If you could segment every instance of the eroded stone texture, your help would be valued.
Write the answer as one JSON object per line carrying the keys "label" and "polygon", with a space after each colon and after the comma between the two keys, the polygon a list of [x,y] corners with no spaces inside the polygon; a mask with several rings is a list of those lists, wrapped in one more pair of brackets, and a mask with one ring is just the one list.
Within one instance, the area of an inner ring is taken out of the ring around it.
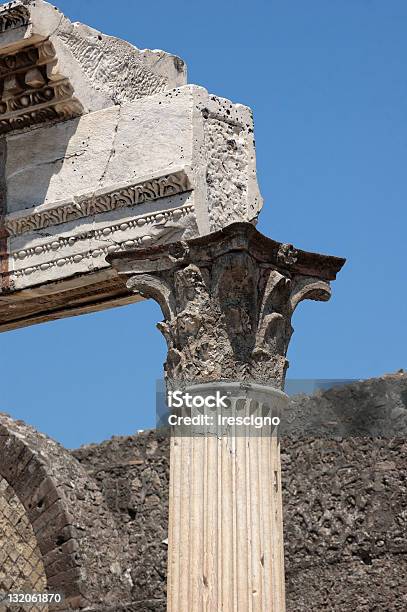
{"label": "eroded stone texture", "polygon": [[128,43],[106,35],[79,23],[72,23],[57,9],[43,0],[23,0],[0,6],[0,68],[1,90],[0,113],[0,134],[33,126],[37,124],[59,121],[170,89],[186,83],[186,69],[181,59],[161,51],[140,50]]}
{"label": "eroded stone texture", "polygon": [[[245,219],[250,220],[256,218],[260,210],[261,202],[257,187],[254,149],[248,145],[252,139],[253,129],[253,122],[250,110],[239,105],[234,105],[226,100],[222,100],[212,97],[214,110],[207,116],[204,127],[206,146],[210,154],[208,161],[207,175],[210,228],[213,231],[228,224]],[[245,112],[246,120],[242,122],[241,118],[242,108]]]}
{"label": "eroded stone texture", "polygon": [[[307,396],[293,398],[293,410],[301,406],[303,414],[320,412],[323,416],[329,409],[338,415],[354,412],[356,421],[363,421],[362,415],[375,414],[383,423],[382,431],[375,437],[348,436],[341,439],[318,438],[306,429],[282,440],[282,460],[285,489],[284,499],[287,570],[287,587],[293,612],[311,608],[351,611],[385,610],[391,612],[404,610],[407,604],[407,587],[404,579],[407,561],[406,519],[405,510],[407,496],[406,477],[407,446],[406,442],[407,388],[407,374],[401,373],[360,382]],[[398,437],[387,435],[397,429],[389,420],[399,424]]]}
{"label": "eroded stone texture", "polygon": [[[168,527],[169,449],[169,437],[153,430],[136,436],[122,437],[115,437],[101,444],[94,444],[77,449],[73,454],[98,484],[103,493],[110,510],[115,515],[122,542],[122,565],[131,568],[129,573],[132,583],[131,592],[132,610],[166,610],[167,545]],[[137,609],[135,602],[142,602]]]}
{"label": "eroded stone texture", "polygon": [[237,223],[208,236],[174,244],[110,255],[109,259],[120,274],[128,278],[127,287],[145,297],[154,299],[160,304],[165,320],[159,326],[168,343],[168,355],[165,367],[168,381],[182,381],[186,382],[227,380],[257,382],[279,387],[283,385],[287,366],[286,353],[292,332],[291,317],[297,305],[304,299],[327,300],[330,296],[329,281],[334,279],[344,263],[343,259],[303,252],[264,237],[250,224]]}

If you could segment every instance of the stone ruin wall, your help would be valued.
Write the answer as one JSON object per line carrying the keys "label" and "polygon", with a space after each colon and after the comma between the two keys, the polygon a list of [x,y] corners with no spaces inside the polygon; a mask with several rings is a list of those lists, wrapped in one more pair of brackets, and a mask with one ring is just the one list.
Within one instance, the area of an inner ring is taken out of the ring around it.
{"label": "stone ruin wall", "polygon": [[[14,592],[23,591],[44,591],[44,586],[51,592],[64,593],[66,600],[62,606],[31,606],[33,612],[80,609],[108,602],[126,601],[130,596],[130,582],[120,565],[122,552],[121,539],[116,521],[108,508],[103,496],[96,483],[81,466],[79,462],[64,448],[20,421],[14,421],[5,415],[0,416],[0,591]],[[9,607],[0,604],[0,612],[9,612]],[[20,610],[18,606],[12,606],[12,612]]]}
{"label": "stone ruin wall", "polygon": [[96,481],[101,489],[111,512],[115,516],[122,541],[122,566],[130,569],[130,575],[132,583],[132,599],[140,605],[134,610],[166,610],[166,604],[168,499],[169,485],[169,438],[154,431],[127,437],[115,437],[101,444],[90,445],[73,451],[73,455]]}

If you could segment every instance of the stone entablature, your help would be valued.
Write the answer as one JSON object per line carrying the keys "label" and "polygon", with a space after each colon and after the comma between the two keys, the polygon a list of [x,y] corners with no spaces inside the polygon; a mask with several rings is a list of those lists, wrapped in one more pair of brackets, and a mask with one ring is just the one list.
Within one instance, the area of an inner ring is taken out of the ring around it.
{"label": "stone entablature", "polygon": [[0,134],[40,124],[59,121],[180,86],[186,84],[186,68],[181,59],[161,51],[140,50],[126,42],[104,35],[97,31],[78,23],[73,24],[53,6],[42,0],[21,0],[0,6]]}
{"label": "stone entablature", "polygon": [[246,107],[212,95],[202,88],[186,84],[186,67],[181,59],[161,51],[140,50],[130,44],[68,20],[60,11],[43,0],[18,0],[0,7],[0,331],[41,321],[136,300],[120,284],[116,273],[110,270],[105,256],[115,252],[201,236],[236,221],[255,221],[263,204],[257,184],[252,112]]}
{"label": "stone entablature", "polygon": [[[76,289],[83,287],[83,306],[93,297],[93,290],[88,292],[100,273],[108,270],[107,255],[119,251],[191,238],[240,220],[251,221],[256,219],[262,204],[256,178],[253,121],[250,109],[210,95],[202,88],[191,85],[86,115],[77,119],[25,132],[8,133],[3,139],[2,170],[3,180],[0,314],[0,330],[33,322],[32,304],[28,309],[27,299],[40,295],[37,312],[49,311],[50,318],[57,317],[59,298],[70,286],[67,282],[75,277]],[[117,283],[112,278],[111,302],[118,303]],[[125,291],[124,303],[131,299]]]}

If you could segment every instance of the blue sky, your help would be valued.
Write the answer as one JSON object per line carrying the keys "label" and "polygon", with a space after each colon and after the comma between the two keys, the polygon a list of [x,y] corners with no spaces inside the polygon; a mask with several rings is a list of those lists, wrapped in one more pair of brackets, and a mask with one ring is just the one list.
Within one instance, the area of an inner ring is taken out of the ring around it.
{"label": "blue sky", "polygon": [[[334,296],[328,304],[309,302],[301,304],[293,320],[295,331],[289,352],[291,378],[368,378],[406,367],[406,318],[407,278],[406,268],[407,134],[407,3],[403,0],[287,0],[217,1],[156,0],[150,3],[125,0],[60,0],[57,6],[72,19],[86,23],[105,32],[128,40],[141,48],[161,48],[180,55],[188,64],[190,82],[204,86],[212,92],[250,106],[254,109],[259,181],[265,202],[258,229],[275,239],[292,243],[301,248],[345,257],[349,260],[333,286]],[[154,325],[162,318],[158,306],[151,301],[132,306],[6,333],[0,336],[0,370],[2,374],[1,410],[23,419],[70,447],[154,425],[155,382],[161,375],[166,352],[164,341]]]}

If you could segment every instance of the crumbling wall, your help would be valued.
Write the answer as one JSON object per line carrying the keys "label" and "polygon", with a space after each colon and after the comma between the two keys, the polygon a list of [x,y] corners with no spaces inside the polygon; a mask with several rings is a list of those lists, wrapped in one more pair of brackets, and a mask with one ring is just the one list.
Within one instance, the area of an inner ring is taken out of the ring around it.
{"label": "crumbling wall", "polygon": [[315,610],[366,611],[403,611],[407,609],[407,587],[405,579],[407,564],[406,507],[407,503],[406,469],[407,461],[407,442],[400,439],[385,440],[355,439],[339,441],[314,439],[292,441],[284,450],[283,460],[286,575],[289,611]]}
{"label": "crumbling wall", "polygon": [[[407,543],[406,528],[407,486],[406,479],[407,457],[406,425],[407,409],[407,375],[400,374],[360,382],[318,393],[313,396],[295,398],[292,405],[301,405],[303,414],[358,414],[357,421],[352,424],[351,432],[381,424],[377,431],[382,437],[355,437],[351,435],[337,439],[311,437],[309,430],[306,437],[294,436],[283,444],[282,460],[284,491],[285,547],[289,611],[311,610],[372,611],[396,611],[407,610],[407,586],[405,580],[407,565]],[[398,437],[388,437],[389,431],[393,434],[398,432]]]}
{"label": "crumbling wall", "polygon": [[101,488],[109,508],[116,518],[122,541],[122,551],[124,564],[132,567],[129,574],[132,584],[132,599],[135,610],[166,610],[166,580],[169,469],[169,438],[151,431],[134,436],[126,437],[115,437],[108,441],[83,447],[73,453]]}

